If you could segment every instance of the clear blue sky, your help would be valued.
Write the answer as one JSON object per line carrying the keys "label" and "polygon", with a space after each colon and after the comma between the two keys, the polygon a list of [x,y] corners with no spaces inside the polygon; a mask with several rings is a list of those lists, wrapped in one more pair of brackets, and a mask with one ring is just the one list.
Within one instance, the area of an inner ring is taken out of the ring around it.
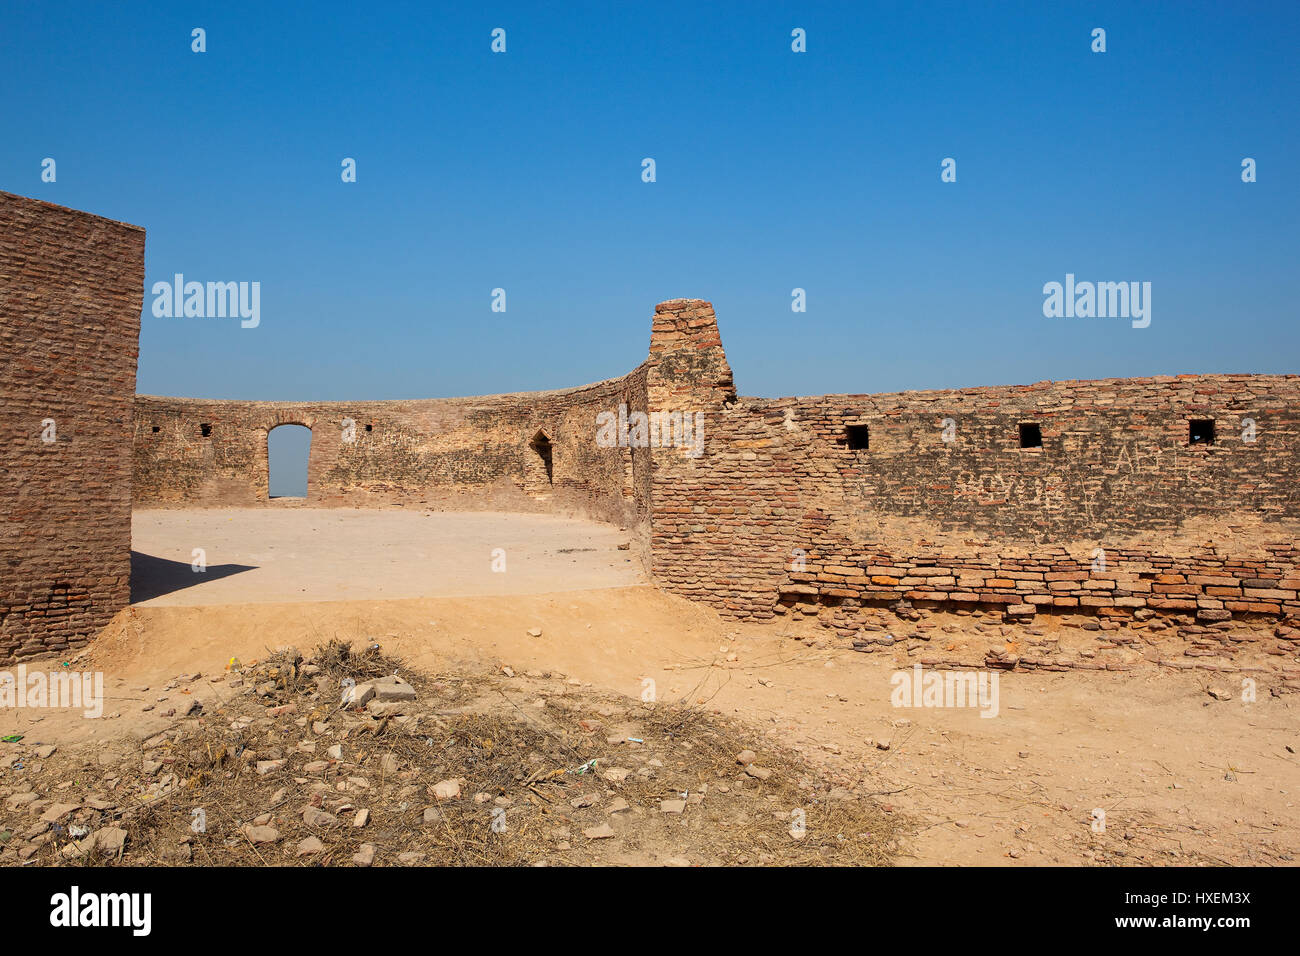
{"label": "clear blue sky", "polygon": [[[741,394],[779,396],[1188,372],[1300,372],[1300,178],[1297,174],[1300,3],[887,3],[300,4],[216,3],[7,3],[0,14],[0,79],[4,92],[0,188],[145,226],[147,287],[181,271],[188,279],[261,282],[261,327],[243,330],[235,320],[154,318],[147,288],[138,385],[140,392],[208,397],[317,400],[431,397],[564,387],[623,374],[645,358],[653,303],[679,295],[713,300]],[[1137,331],[1122,319],[1044,319],[1042,286],[1070,272],[1085,280],[1152,282],[1152,326]],[[358,183],[340,182],[342,158],[358,160]],[[808,312],[790,312],[791,288],[807,289]],[[492,28],[507,29],[507,53],[489,52]],[[207,29],[207,53],[191,53],[190,30]],[[942,158],[957,159],[958,182],[940,182]],[[792,28],[806,29],[808,53],[790,52]],[[41,183],[41,159],[57,159],[57,183]],[[1240,182],[1245,156],[1258,161],[1258,183]],[[1090,51],[1092,28],[1107,29],[1107,53]],[[492,288],[506,288],[508,312],[490,311]],[[642,158],[657,160],[657,183],[641,182]]]}

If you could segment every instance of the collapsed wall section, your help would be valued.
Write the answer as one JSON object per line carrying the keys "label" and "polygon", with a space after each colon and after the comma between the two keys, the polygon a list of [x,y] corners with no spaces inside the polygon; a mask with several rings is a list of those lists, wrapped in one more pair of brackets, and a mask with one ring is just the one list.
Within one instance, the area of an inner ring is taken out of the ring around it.
{"label": "collapsed wall section", "polygon": [[6,193],[0,193],[0,498],[4,507],[4,525],[0,533],[0,663],[41,653],[63,653],[89,638],[129,601],[132,419],[143,283],[144,232],[141,228]]}

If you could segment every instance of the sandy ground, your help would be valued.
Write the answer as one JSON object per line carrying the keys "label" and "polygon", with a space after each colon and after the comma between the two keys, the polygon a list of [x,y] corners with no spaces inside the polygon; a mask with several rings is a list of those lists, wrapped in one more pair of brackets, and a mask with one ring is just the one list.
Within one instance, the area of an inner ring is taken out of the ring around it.
{"label": "sandy ground", "polygon": [[[628,551],[618,551],[618,545],[629,541],[628,534],[605,524],[533,514],[493,513],[437,513],[357,509],[263,508],[195,510],[137,510],[133,515],[132,603],[148,606],[346,600],[368,598],[396,599],[432,596],[522,594],[589,589],[643,583],[643,576]],[[206,569],[195,571],[195,548],[202,550]]]}
{"label": "sandy ground", "polygon": [[[172,723],[158,714],[190,691],[163,692],[163,684],[183,673],[219,673],[232,655],[246,662],[283,643],[309,648],[333,636],[380,642],[385,651],[429,670],[511,667],[520,674],[534,668],[637,699],[651,686],[660,699],[686,701],[741,718],[850,778],[914,826],[904,864],[1293,864],[1300,849],[1299,772],[1300,717],[1296,695],[1273,696],[1262,679],[1257,703],[1212,699],[1205,691],[1211,684],[1236,687],[1230,676],[1160,670],[1152,664],[1129,673],[1001,674],[998,717],[982,719],[976,709],[894,708],[890,703],[891,675],[912,663],[901,650],[867,654],[809,646],[773,625],[735,625],[696,605],[643,586],[567,593],[196,607],[142,606],[125,611],[75,667],[103,669],[110,698],[99,721],[66,712],[13,710],[0,713],[0,733],[24,732],[26,741],[67,745],[150,734]],[[200,680],[186,686],[209,703],[219,700],[220,687]],[[1094,810],[1105,810],[1105,831],[1093,830]],[[971,634],[971,647],[988,642]]]}

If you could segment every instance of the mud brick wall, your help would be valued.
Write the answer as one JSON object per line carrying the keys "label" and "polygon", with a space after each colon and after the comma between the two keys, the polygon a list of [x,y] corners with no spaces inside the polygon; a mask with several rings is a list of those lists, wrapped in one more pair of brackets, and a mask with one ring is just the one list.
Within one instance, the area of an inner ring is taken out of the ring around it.
{"label": "mud brick wall", "polygon": [[[132,413],[144,277],[144,231],[139,228],[0,191],[0,498],[5,514],[0,533],[0,665],[39,653],[63,653],[94,635],[129,599]],[[46,419],[53,419],[53,442],[44,441]]]}
{"label": "mud brick wall", "polygon": [[[135,409],[135,485],[137,506],[283,506],[287,503],[269,498],[268,435],[276,425],[297,424],[312,429],[308,466],[307,503],[313,506],[392,507],[542,511],[582,515],[631,527],[648,512],[644,496],[638,504],[633,449],[596,444],[596,416],[624,404],[645,406],[643,369],[622,378],[570,390],[441,400],[318,403],[219,401],[138,396]],[[550,443],[551,473],[538,447],[539,432]],[[351,419],[350,442],[344,423]]]}
{"label": "mud brick wall", "polygon": [[[1189,375],[1141,379],[1084,381],[866,396],[830,396],[779,404],[811,438],[808,452],[831,462],[844,494],[851,500],[869,502],[874,515],[924,518],[942,528],[981,532],[1008,540],[1058,541],[1174,528],[1190,516],[1247,513],[1270,519],[1294,518],[1300,511],[1294,464],[1300,445],[1300,376]],[[1188,444],[1191,421],[1214,421],[1214,444]],[[849,425],[867,426],[869,448],[851,451],[846,437]],[[1038,425],[1042,446],[1021,448],[1019,425]]]}
{"label": "mud brick wall", "polygon": [[[654,482],[668,480],[684,458],[681,450],[639,447],[633,442],[603,448],[597,441],[597,415],[626,406],[629,413],[655,410],[715,413],[720,404],[735,401],[734,386],[710,304],[683,298],[655,307],[648,360],[624,377],[573,389],[446,400],[310,403],[201,400],[137,395],[133,436],[135,504],[144,507],[289,506],[294,503],[269,498],[268,433],[281,424],[303,425],[313,430],[308,463],[307,503],[313,506],[394,507],[544,511],[581,515],[629,527],[643,558],[648,559]],[[540,432],[551,442],[551,475],[534,445]],[[345,440],[345,421],[352,421],[351,441]]]}

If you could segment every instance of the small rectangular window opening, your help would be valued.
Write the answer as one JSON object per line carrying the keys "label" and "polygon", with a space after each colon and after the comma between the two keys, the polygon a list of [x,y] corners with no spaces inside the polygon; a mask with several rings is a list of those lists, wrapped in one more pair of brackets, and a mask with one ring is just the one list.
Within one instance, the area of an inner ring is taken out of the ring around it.
{"label": "small rectangular window opening", "polygon": [[1189,420],[1188,445],[1211,445],[1215,443],[1215,425],[1213,419]]}
{"label": "small rectangular window opening", "polygon": [[869,449],[869,426],[865,425],[850,425],[846,427],[847,442],[849,450],[865,450]]}
{"label": "small rectangular window opening", "polygon": [[365,431],[370,432],[373,430],[373,425],[369,423],[365,425]]}
{"label": "small rectangular window opening", "polygon": [[212,427],[210,423],[201,423],[200,428],[202,437],[211,437]]}
{"label": "small rectangular window opening", "polygon": [[152,433],[156,433],[155,434],[160,432],[160,426],[156,425],[152,425]]}
{"label": "small rectangular window opening", "polygon": [[1021,448],[1037,448],[1042,447],[1042,438],[1040,425],[1037,423],[1019,423],[1019,443]]}

